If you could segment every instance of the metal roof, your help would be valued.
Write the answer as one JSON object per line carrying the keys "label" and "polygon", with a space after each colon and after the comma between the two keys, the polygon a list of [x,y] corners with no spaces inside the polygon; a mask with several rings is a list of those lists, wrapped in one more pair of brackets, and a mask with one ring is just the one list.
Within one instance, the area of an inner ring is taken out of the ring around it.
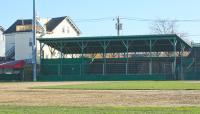
{"label": "metal roof", "polygon": [[66,54],[80,54],[81,52],[81,45],[84,45],[84,53],[102,53],[103,51],[103,42],[106,42],[107,46],[106,52],[109,53],[121,53],[126,52],[126,49],[125,42],[128,41],[129,47],[128,51],[131,52],[148,52],[150,51],[149,44],[150,46],[149,41],[152,41],[152,45],[153,45],[152,51],[155,52],[174,51],[173,42],[175,39],[177,42],[176,51],[180,51],[181,49],[181,44],[185,45],[185,50],[190,50],[191,46],[182,39],[175,34],[163,34],[159,35],[139,35],[119,36],[104,36],[84,37],[79,37],[59,38],[42,38],[38,39],[40,42],[50,46]]}

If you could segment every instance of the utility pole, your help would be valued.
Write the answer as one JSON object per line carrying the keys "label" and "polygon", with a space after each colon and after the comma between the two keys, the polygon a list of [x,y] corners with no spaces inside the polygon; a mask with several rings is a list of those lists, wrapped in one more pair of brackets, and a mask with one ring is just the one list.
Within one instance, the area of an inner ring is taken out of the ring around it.
{"label": "utility pole", "polygon": [[120,18],[119,15],[116,19],[117,21],[116,25],[117,35],[120,36],[120,30],[122,30],[122,23],[120,23]]}
{"label": "utility pole", "polygon": [[33,81],[37,81],[37,77],[36,79],[37,75],[37,60],[36,59],[37,55],[37,51],[36,38],[36,0],[33,0],[33,14],[32,29],[33,36],[32,43],[32,65],[33,77]]}

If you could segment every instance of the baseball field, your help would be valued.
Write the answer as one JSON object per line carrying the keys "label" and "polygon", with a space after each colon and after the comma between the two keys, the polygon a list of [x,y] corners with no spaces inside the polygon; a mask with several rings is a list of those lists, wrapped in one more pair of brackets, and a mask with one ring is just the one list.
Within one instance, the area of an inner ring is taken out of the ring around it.
{"label": "baseball field", "polygon": [[200,114],[200,81],[121,81],[117,82],[112,81],[108,82],[88,82],[83,82],[20,82],[0,83],[0,114]]}

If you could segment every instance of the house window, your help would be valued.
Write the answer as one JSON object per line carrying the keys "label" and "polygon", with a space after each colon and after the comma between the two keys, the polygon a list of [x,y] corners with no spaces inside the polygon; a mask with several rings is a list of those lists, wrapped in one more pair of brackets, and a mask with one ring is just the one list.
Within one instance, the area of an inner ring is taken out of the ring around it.
{"label": "house window", "polygon": [[32,38],[29,38],[29,45],[31,48],[32,44]]}
{"label": "house window", "polygon": [[66,30],[65,31],[65,27],[64,28],[63,26],[62,31],[64,34]]}
{"label": "house window", "polygon": [[68,26],[67,28],[67,32],[69,35],[70,31],[70,28]]}

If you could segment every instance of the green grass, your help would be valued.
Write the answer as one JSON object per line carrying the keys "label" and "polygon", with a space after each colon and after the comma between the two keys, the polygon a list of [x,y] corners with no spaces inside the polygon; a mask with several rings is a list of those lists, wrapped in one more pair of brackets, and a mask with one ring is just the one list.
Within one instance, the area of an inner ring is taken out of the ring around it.
{"label": "green grass", "polygon": [[199,114],[200,112],[200,107],[160,107],[54,107],[38,107],[20,106],[0,106],[0,114]]}
{"label": "green grass", "polygon": [[196,83],[189,81],[122,81],[120,82],[108,82],[94,83],[86,84],[68,85],[50,86],[45,86],[35,87],[32,89],[69,89],[86,90],[200,90],[200,83]]}

